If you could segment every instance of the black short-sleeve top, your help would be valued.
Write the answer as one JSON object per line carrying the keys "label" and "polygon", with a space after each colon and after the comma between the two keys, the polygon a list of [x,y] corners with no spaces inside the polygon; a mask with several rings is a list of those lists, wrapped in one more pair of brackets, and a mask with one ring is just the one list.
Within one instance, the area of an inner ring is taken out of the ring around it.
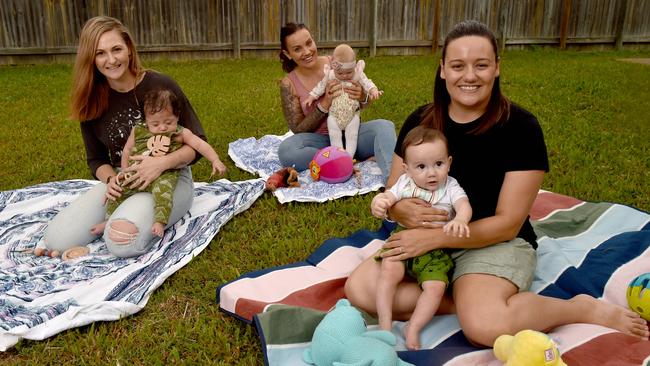
{"label": "black short-sleeve top", "polygon": [[[455,178],[466,192],[473,210],[472,221],[495,215],[498,198],[506,173],[510,171],[541,170],[549,172],[549,165],[546,147],[542,130],[536,118],[529,112],[513,103],[510,109],[509,118],[504,122],[479,135],[470,132],[477,127],[479,120],[468,123],[457,123],[447,117],[445,122],[444,133],[448,141],[452,162],[449,175]],[[422,106],[412,113],[406,120],[398,136],[395,152],[401,158],[401,146],[405,136],[412,129],[420,124],[426,106]],[[536,249],[536,236],[528,218],[524,223],[517,236],[527,241]]]}
{"label": "black short-sleeve top", "polygon": [[108,164],[119,168],[123,148],[133,126],[140,121],[144,121],[143,102],[146,94],[151,90],[163,88],[172,90],[178,98],[181,106],[179,118],[179,125],[189,129],[202,139],[207,141],[203,128],[194,110],[180,87],[174,80],[167,76],[153,71],[147,70],[143,79],[133,90],[123,93],[109,88],[108,103],[108,110],[101,116],[92,120],[80,122],[82,136],[85,146],[87,163],[93,175],[101,165]]}

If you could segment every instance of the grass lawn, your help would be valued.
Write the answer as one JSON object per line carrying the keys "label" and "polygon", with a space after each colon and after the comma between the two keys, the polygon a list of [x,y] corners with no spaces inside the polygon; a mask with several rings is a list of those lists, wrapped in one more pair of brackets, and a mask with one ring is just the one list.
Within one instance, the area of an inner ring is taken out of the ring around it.
{"label": "grass lawn", "polygon": [[[378,227],[379,221],[371,217],[369,209],[372,194],[342,199],[324,204],[295,204],[279,205],[273,196],[265,194],[251,208],[228,223],[203,253],[171,277],[153,294],[144,310],[134,316],[113,322],[103,322],[67,331],[43,341],[22,341],[14,348],[0,355],[0,362],[23,364],[224,364],[258,365],[262,363],[262,353],[254,329],[218,311],[215,296],[215,287],[246,272],[302,260],[327,238],[346,235],[359,229]],[[534,51],[509,51],[502,56],[501,70],[502,88],[511,99],[534,113],[539,119],[545,134],[551,165],[543,185],[544,189],[593,201],[614,201],[650,211],[650,66],[615,60],[624,57],[649,58],[650,52],[563,52],[538,50]],[[5,125],[1,130],[0,190],[8,190],[50,181],[92,177],[87,167],[78,123],[69,120],[67,107],[72,65],[50,65],[46,66],[0,66],[0,119]],[[285,133],[286,127],[279,102],[278,83],[283,73],[277,60],[221,60],[208,61],[144,63],[148,67],[173,76],[185,91],[202,121],[209,139],[228,167],[226,178],[233,181],[255,178],[239,169],[227,158],[227,144],[237,138]],[[431,100],[436,59],[432,57],[379,57],[368,61],[367,74],[386,94],[362,115],[362,119],[385,118],[394,121],[398,130],[411,110]],[[209,163],[204,159],[193,168],[195,181],[206,181],[210,173]]]}

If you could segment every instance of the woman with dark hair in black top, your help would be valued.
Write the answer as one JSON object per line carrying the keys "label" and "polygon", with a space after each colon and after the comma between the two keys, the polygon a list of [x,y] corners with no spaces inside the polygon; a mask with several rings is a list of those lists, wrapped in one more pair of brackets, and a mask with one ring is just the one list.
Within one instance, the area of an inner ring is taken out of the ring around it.
{"label": "woman with dark hair in black top", "polygon": [[[509,101],[500,91],[499,78],[500,72],[496,38],[486,26],[474,21],[466,21],[456,25],[446,37],[435,82],[433,102],[414,111],[407,119],[399,134],[387,186],[391,186],[404,171],[400,149],[405,135],[416,126],[423,125],[441,130],[447,138],[453,163],[449,172],[465,190],[473,209],[469,238],[448,236],[432,222],[449,220],[446,215],[418,199],[401,200],[389,212],[389,217],[409,229],[394,234],[386,241],[382,257],[394,260],[404,260],[419,256],[433,249],[448,248],[454,263],[451,275],[452,291],[440,307],[440,312],[455,312],[465,335],[473,343],[490,347],[500,334],[514,334],[523,328],[544,331],[569,323],[587,323],[603,325],[643,339],[648,339],[648,326],[638,313],[582,294],[568,300],[540,296],[528,291],[536,265],[536,236],[527,217],[549,167],[545,143],[541,127],[532,114]],[[375,297],[380,265],[371,257],[358,266],[346,282],[345,293],[353,304],[371,313],[376,313]],[[393,319],[409,319],[421,290],[415,281],[403,281],[398,287],[393,306]]]}

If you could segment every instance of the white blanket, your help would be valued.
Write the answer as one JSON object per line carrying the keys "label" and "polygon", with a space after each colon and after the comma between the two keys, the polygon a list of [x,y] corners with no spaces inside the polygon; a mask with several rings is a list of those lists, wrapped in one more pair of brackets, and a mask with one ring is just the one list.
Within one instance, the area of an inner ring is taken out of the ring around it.
{"label": "white blanket", "polygon": [[197,182],[193,207],[176,225],[166,231],[164,237],[156,242],[150,252],[136,258],[122,259],[111,256],[100,237],[89,245],[90,255],[65,262],[58,258],[36,257],[29,252],[42,241],[43,233],[48,222],[57,212],[94,185],[97,181],[75,180],[49,183],[11,191],[0,192],[0,352],[13,346],[21,339],[41,340],[65,330],[102,320],[116,320],[135,313],[145,306],[151,293],[168,277],[186,264],[206,247],[222,226],[235,215],[247,209],[264,192],[264,181],[259,179],[233,183],[224,179],[208,184]]}
{"label": "white blanket", "polygon": [[[351,196],[375,191],[384,186],[380,169],[375,161],[365,161],[355,164],[354,168],[358,170],[360,174],[352,177],[346,182],[337,184],[330,184],[320,181],[313,181],[307,170],[299,173],[300,188],[278,188],[274,193],[280,203],[295,201],[306,202],[323,202],[347,196]],[[293,134],[289,132],[283,136],[273,135],[266,135],[259,139],[253,138],[239,139],[229,144],[228,154],[238,167],[251,173],[257,174],[265,180],[276,171],[282,168],[277,153],[278,147],[283,140]]]}

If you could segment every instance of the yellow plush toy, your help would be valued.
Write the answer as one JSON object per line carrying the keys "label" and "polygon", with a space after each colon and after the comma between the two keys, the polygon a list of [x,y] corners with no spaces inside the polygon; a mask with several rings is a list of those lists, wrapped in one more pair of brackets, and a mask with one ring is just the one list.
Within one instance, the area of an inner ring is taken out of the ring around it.
{"label": "yellow plush toy", "polygon": [[494,355],[507,366],[566,366],[561,357],[556,345],[550,337],[543,333],[531,330],[522,330],[514,336],[508,335],[499,336],[494,343]]}

